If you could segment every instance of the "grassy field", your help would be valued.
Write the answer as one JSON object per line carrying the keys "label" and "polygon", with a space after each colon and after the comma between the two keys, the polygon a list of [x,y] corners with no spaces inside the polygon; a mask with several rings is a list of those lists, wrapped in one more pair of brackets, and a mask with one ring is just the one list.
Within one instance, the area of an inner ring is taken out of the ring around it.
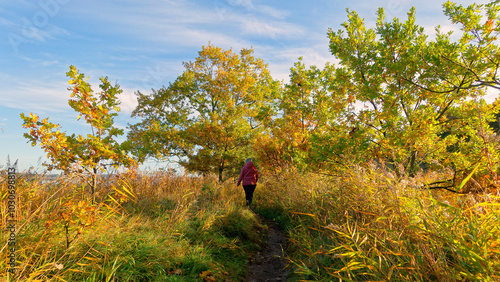
{"label": "grassy field", "polygon": [[439,175],[430,173],[411,179],[396,180],[389,174],[367,168],[354,168],[336,176],[324,176],[291,172],[283,174],[278,178],[265,175],[259,183],[254,198],[254,212],[244,207],[243,189],[230,181],[218,185],[216,178],[179,176],[166,172],[120,175],[109,179],[98,188],[94,203],[81,179],[62,177],[48,181],[36,176],[18,175],[16,187],[17,195],[16,252],[17,258],[16,277],[8,275],[8,239],[10,235],[6,228],[8,211],[7,172],[2,172],[0,212],[2,216],[0,275],[7,281],[239,281],[245,277],[249,258],[265,245],[267,228],[261,218],[271,218],[280,223],[289,239],[288,258],[292,281],[438,281],[500,281],[500,214],[499,197],[492,195],[458,195],[443,191],[420,190],[420,185],[438,179]]}

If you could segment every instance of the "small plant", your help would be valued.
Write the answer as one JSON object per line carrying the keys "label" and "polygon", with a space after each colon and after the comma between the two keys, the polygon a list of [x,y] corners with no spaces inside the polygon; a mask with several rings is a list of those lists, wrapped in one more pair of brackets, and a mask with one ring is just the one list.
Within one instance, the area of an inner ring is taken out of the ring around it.
{"label": "small plant", "polygon": [[80,235],[82,234],[84,230],[90,228],[94,223],[96,219],[96,213],[98,209],[96,206],[85,200],[81,200],[76,203],[70,200],[62,205],[60,209],[57,210],[57,214],[51,216],[55,220],[48,220],[45,225],[47,228],[51,228],[53,224],[58,225],[64,230],[66,244],[66,248],[69,248],[70,244]]}

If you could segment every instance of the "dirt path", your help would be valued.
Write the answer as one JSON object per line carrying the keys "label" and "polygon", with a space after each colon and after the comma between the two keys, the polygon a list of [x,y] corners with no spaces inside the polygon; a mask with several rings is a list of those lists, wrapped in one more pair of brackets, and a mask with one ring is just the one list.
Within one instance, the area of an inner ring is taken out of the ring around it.
{"label": "dirt path", "polygon": [[284,251],[285,251],[287,241],[284,233],[280,226],[275,222],[271,220],[265,220],[269,229],[268,240],[268,244],[263,251],[257,253],[249,266],[248,273],[245,281],[250,282],[283,281],[287,281],[288,271],[289,270],[285,269],[286,263]]}

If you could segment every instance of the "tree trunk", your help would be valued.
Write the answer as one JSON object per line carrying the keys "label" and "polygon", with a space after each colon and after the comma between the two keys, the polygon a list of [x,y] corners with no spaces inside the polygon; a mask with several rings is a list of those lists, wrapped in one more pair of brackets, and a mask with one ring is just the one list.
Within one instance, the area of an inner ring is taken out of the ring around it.
{"label": "tree trunk", "polygon": [[92,201],[92,205],[94,202],[94,200],[95,196],[94,196],[97,185],[97,168],[93,168],[92,180],[91,189]]}
{"label": "tree trunk", "polygon": [[411,177],[414,177],[416,172],[415,163],[416,165],[416,159],[417,151],[412,151],[411,154],[409,162],[408,162],[406,170],[408,175]]}
{"label": "tree trunk", "polygon": [[222,176],[223,171],[223,167],[219,167],[219,183],[222,183],[223,181],[223,174]]}
{"label": "tree trunk", "polygon": [[97,184],[97,168],[93,168],[92,183],[91,191],[92,195],[94,195]]}

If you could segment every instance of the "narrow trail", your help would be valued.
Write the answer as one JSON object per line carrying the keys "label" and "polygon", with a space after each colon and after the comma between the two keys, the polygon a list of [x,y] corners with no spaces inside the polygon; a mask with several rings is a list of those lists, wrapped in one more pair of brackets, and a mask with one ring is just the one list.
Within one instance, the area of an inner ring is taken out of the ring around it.
{"label": "narrow trail", "polygon": [[251,262],[248,269],[248,274],[245,281],[250,282],[285,281],[287,281],[288,269],[285,269],[286,264],[285,253],[287,244],[287,240],[283,230],[274,220],[265,220],[268,227],[268,243],[264,250],[257,253]]}

